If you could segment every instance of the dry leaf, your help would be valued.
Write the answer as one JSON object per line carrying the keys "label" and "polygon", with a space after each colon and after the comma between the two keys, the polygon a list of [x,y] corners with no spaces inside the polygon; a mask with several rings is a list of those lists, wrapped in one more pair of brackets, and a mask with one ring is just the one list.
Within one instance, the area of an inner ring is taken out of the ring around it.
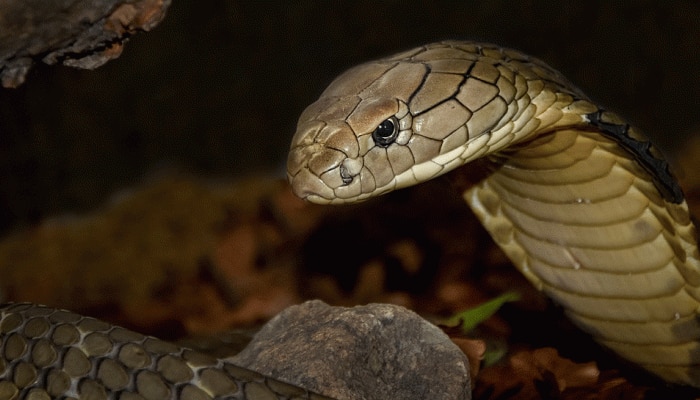
{"label": "dry leaf", "polygon": [[560,398],[567,389],[589,386],[593,386],[597,383],[600,372],[594,363],[578,364],[559,356],[556,350],[552,348],[545,348],[532,351],[522,351],[512,356],[507,364],[485,369],[479,374],[474,398],[483,399],[505,399],[517,395],[517,399]]}
{"label": "dry leaf", "polygon": [[472,382],[474,381],[479,373],[482,360],[486,351],[486,344],[483,340],[455,337],[449,337],[465,354],[468,358],[470,366],[470,374]]}

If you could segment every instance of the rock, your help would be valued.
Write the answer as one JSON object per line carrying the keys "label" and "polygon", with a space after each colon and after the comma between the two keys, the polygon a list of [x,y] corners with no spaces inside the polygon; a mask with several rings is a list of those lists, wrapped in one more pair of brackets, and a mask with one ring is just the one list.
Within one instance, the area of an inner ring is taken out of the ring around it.
{"label": "rock", "polygon": [[399,306],[384,304],[373,304],[351,308],[330,306],[318,300],[287,308],[263,327],[246,349],[232,359],[234,363],[338,399],[471,399],[468,359],[450,339],[438,328],[411,311]]}

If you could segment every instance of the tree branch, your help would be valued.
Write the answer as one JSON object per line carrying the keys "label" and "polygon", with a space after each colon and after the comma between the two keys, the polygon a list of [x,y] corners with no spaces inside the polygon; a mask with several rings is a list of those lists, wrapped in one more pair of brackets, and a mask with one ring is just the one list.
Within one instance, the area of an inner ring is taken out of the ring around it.
{"label": "tree branch", "polygon": [[147,31],[155,27],[164,17],[171,0],[0,0],[0,83],[5,87],[17,87],[25,81],[26,75],[36,62],[41,62],[51,65],[58,63],[77,68],[94,69],[119,56],[125,42],[132,35],[140,31]]}

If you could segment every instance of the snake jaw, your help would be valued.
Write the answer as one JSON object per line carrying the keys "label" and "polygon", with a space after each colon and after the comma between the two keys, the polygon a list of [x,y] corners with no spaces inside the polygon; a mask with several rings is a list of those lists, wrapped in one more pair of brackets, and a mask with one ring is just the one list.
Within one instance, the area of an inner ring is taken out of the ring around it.
{"label": "snake jaw", "polygon": [[302,168],[294,175],[289,174],[288,176],[294,194],[303,199],[310,202],[320,204],[327,204],[332,203],[337,204],[362,200],[370,195],[363,193],[362,183],[363,181],[358,174],[352,175],[346,166],[341,165],[325,172],[319,176],[313,172],[307,167]]}
{"label": "snake jaw", "polygon": [[305,200],[313,203],[324,204],[330,203],[331,199],[333,196],[333,191],[316,175],[310,172],[308,168],[303,168],[294,175],[288,175],[292,190],[295,195]]}
{"label": "snake jaw", "polygon": [[362,193],[362,181],[359,177],[363,163],[362,158],[359,154],[360,149],[359,140],[348,126],[342,121],[335,120],[327,121],[316,119],[300,119],[297,131],[293,139],[287,163],[288,178],[294,194],[310,202],[324,204],[345,202],[355,198]]}
{"label": "snake jaw", "polygon": [[[305,146],[299,146],[292,149],[289,154],[287,165],[287,174],[293,193],[303,199],[314,202],[324,203],[328,203],[334,195],[332,190],[320,176],[320,174],[314,173],[311,165],[313,156],[319,154],[323,147],[321,144],[312,144]],[[314,164],[320,164],[319,160]]]}

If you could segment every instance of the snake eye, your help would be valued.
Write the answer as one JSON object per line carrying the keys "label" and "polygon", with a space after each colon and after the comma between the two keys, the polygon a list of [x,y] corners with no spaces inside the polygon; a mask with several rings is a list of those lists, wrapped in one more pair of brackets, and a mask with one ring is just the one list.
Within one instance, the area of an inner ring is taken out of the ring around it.
{"label": "snake eye", "polygon": [[390,117],[379,124],[376,129],[372,133],[372,138],[376,144],[382,147],[387,147],[396,140],[399,131],[398,126],[398,120],[394,117]]}

